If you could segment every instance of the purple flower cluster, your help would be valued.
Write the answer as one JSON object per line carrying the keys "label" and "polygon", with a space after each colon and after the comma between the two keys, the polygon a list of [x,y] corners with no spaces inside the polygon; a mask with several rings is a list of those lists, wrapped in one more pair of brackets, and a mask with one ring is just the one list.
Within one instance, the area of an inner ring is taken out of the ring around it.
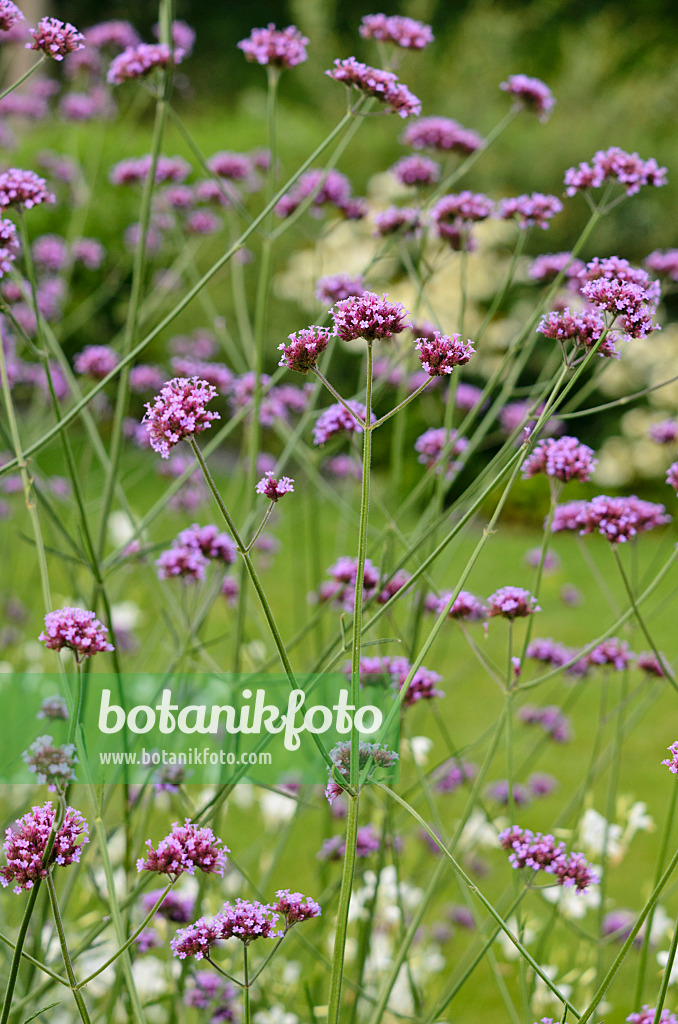
{"label": "purple flower cluster", "polygon": [[361,212],[354,205],[363,202],[352,196],[352,186],[347,176],[336,170],[324,171],[317,168],[304,173],[289,191],[276,203],[275,212],[280,217],[285,218],[293,214],[304,201],[310,200],[310,209],[312,214],[320,216],[320,208],[327,205],[333,206],[349,219],[361,219],[355,215]]}
{"label": "purple flower cluster", "polygon": [[29,33],[33,38],[33,42],[25,44],[27,49],[38,50],[58,61],[62,61],[64,57],[73,52],[83,49],[85,45],[84,37],[72,24],[63,22],[51,17],[45,17],[40,20],[35,28],[30,28]]}
{"label": "purple flower cluster", "polygon": [[525,617],[541,610],[535,597],[528,591],[522,588],[513,586],[505,586],[494,592],[488,599],[489,617],[501,616],[511,621],[518,617]]}
{"label": "purple flower cluster", "polygon": [[565,482],[576,480],[583,482],[588,481],[597,463],[592,449],[574,437],[565,435],[556,439],[548,438],[539,442],[523,464],[522,470],[524,480],[541,473]]}
{"label": "purple flower cluster", "polygon": [[588,502],[584,501],[571,502],[557,507],[551,528],[553,533],[565,530],[578,530],[583,535],[597,531],[612,543],[623,543],[638,534],[668,523],[671,519],[663,505],[646,501],[633,495],[625,497],[611,497],[600,495]]}
{"label": "purple flower cluster", "polygon": [[678,440],[678,422],[674,419],[667,419],[652,425],[648,432],[649,438],[659,444],[675,444]]}
{"label": "purple flower cluster", "polygon": [[[371,683],[384,684],[400,691],[404,686],[412,666],[406,657],[361,657],[359,669],[360,681],[363,686]],[[415,673],[408,687],[403,703],[405,707],[410,707],[424,699],[428,700],[444,696],[444,691],[436,688],[444,677],[424,666],[420,666]],[[344,668],[345,674],[350,678],[352,665],[349,661]]]}
{"label": "purple flower cluster", "polygon": [[678,741],[676,741],[667,748],[671,754],[671,758],[663,760],[660,764],[666,765],[671,773],[678,775]]}
{"label": "purple flower cluster", "polygon": [[434,39],[430,26],[411,18],[402,16],[387,16],[381,13],[363,16],[359,30],[361,37],[380,41],[393,43],[405,49],[420,50],[432,43]]}
{"label": "purple flower cluster", "polygon": [[325,350],[332,336],[329,330],[323,327],[311,326],[289,335],[290,344],[281,343],[278,348],[283,354],[278,364],[305,374],[316,366],[318,358]]}
{"label": "purple flower cluster", "polygon": [[167,383],[151,403],[146,403],[146,413],[142,420],[147,426],[151,447],[165,459],[169,457],[170,449],[180,441],[208,429],[213,421],[220,419],[219,413],[206,410],[206,404],[217,395],[216,389],[205,381],[193,378],[175,378]]}
{"label": "purple flower cluster", "polygon": [[156,563],[159,579],[169,579],[175,577],[182,577],[187,580],[201,581],[205,579],[207,567],[211,560],[221,561],[226,565],[232,564],[236,558],[236,547],[230,537],[213,524],[201,526],[194,522],[189,528],[182,530],[172,543],[172,547],[161,554]]}
{"label": "purple flower cluster", "polygon": [[269,498],[271,502],[276,502],[285,494],[294,492],[294,480],[288,477],[276,478],[271,470],[264,475],[264,476],[256,485],[256,492]]}
{"label": "purple flower cluster", "polygon": [[509,861],[515,869],[527,867],[535,871],[542,870],[556,877],[557,884],[567,887],[575,887],[578,892],[582,892],[599,880],[581,853],[567,853],[564,842],[557,843],[553,836],[536,833],[513,825],[499,834],[499,842],[505,851],[511,850]]}
{"label": "purple flower cluster", "polygon": [[279,68],[291,68],[303,62],[307,59],[306,47],[309,41],[295,26],[290,26],[279,31],[273,23],[269,23],[266,28],[254,28],[248,38],[240,41],[237,45],[243,52],[247,60],[263,66],[268,65]]}
{"label": "purple flower cluster", "polygon": [[[136,158],[125,159],[112,166],[109,176],[111,183],[115,185],[143,185],[150,174],[153,162],[153,157],[149,154]],[[160,184],[168,182],[179,183],[183,182],[190,172],[191,166],[180,156],[170,157],[159,155],[156,162],[154,182]]]}
{"label": "purple flower cluster", "polygon": [[630,154],[617,147],[612,147],[605,151],[597,151],[590,163],[582,162],[576,167],[569,168],[566,172],[564,181],[567,196],[572,196],[581,191],[591,188],[599,188],[607,181],[615,180],[624,187],[628,196],[638,192],[642,186],[650,185],[659,187],[667,183],[667,169],[659,166],[654,158],[645,161],[641,159],[637,153]]}
{"label": "purple flower cluster", "polygon": [[391,173],[400,184],[407,186],[428,186],[436,183],[440,178],[441,169],[439,163],[426,157],[418,155],[412,155],[401,158],[389,169]]}
{"label": "purple flower cluster", "polygon": [[[382,844],[380,835],[372,824],[358,828],[356,836],[356,856],[361,859],[367,858],[381,849]],[[346,849],[346,842],[343,836],[338,835],[325,840],[317,856],[319,860],[337,861],[342,859],[345,855]]]}
{"label": "purple flower cluster", "polygon": [[430,212],[430,217],[440,238],[456,251],[464,249],[471,251],[475,245],[470,235],[471,226],[494,215],[494,203],[485,195],[465,190],[457,194],[448,194],[436,202]]}
{"label": "purple flower cluster", "polygon": [[461,787],[464,783],[472,781],[477,774],[478,770],[476,765],[459,758],[455,758],[444,764],[436,775],[435,788],[438,792],[450,793],[455,791]]}
{"label": "purple flower cluster", "polygon": [[411,326],[405,318],[410,314],[399,302],[389,302],[387,294],[379,295],[367,290],[359,296],[351,296],[337,303],[331,311],[334,323],[334,331],[343,341],[350,341],[362,338],[369,342],[379,339],[389,339]]}
{"label": "purple flower cluster", "polygon": [[12,881],[16,882],[13,891],[18,894],[23,890],[30,890],[37,881],[46,877],[49,865],[55,864],[63,866],[79,862],[83,845],[88,842],[88,826],[81,813],[71,807],[67,807],[63,821],[56,831],[54,842],[46,864],[43,863],[48,843],[57,814],[49,801],[41,807],[36,806],[6,830],[3,846],[7,859],[7,866],[0,869],[0,883],[6,887]]}
{"label": "purple flower cluster", "polygon": [[56,199],[53,193],[47,190],[45,180],[32,171],[13,168],[0,172],[0,209],[4,209],[14,206],[22,206],[27,210],[44,203],[54,203]]}
{"label": "purple flower cluster", "polygon": [[43,699],[40,709],[35,717],[40,720],[46,719],[51,720],[57,719],[68,720],[69,717],[67,705],[65,699],[59,694]]}
{"label": "purple flower cluster", "polygon": [[183,61],[184,53],[179,47],[172,50],[166,43],[158,43],[152,44],[140,43],[128,47],[112,61],[107,73],[107,82],[118,86],[126,81],[147,76],[157,69],[167,67],[172,63],[176,65]]}
{"label": "purple flower cluster", "polygon": [[210,828],[199,826],[186,819],[184,824],[173,823],[171,833],[159,842],[157,850],[153,848],[151,840],[147,840],[148,854],[146,859],[141,858],[137,859],[137,871],[148,870],[175,878],[185,873],[193,875],[197,867],[205,873],[214,873],[223,876],[228,848],[222,844],[221,840],[216,838]]}
{"label": "purple flower cluster", "polygon": [[500,219],[507,220],[517,218],[522,229],[526,229],[532,226],[538,226],[543,229],[547,229],[549,220],[562,211],[563,206],[560,200],[555,196],[538,193],[533,193],[529,195],[522,195],[505,199],[500,202],[497,215]]}
{"label": "purple flower cluster", "polygon": [[90,377],[96,380],[102,380],[116,368],[120,356],[109,346],[103,345],[89,345],[76,355],[74,362],[74,367],[77,373]]}
{"label": "purple flower cluster", "polygon": [[[334,775],[338,773],[347,783],[350,777],[351,757],[351,741],[345,741],[337,744],[329,753],[334,766],[333,770],[328,768],[330,777],[324,793],[329,803],[333,802],[335,798],[343,793],[344,788]],[[384,745],[360,741],[358,755],[358,770],[360,774],[367,766],[371,764],[371,771],[394,766],[399,760],[399,755],[395,752],[390,750]]]}
{"label": "purple flower cluster", "polygon": [[393,73],[374,68],[358,61],[353,56],[343,60],[339,59],[334,60],[335,67],[324,72],[335,81],[342,82],[349,87],[353,87],[366,94],[382,101],[390,111],[403,118],[421,114],[421,103],[404,84],[400,83],[397,76]]}
{"label": "purple flower cluster", "polygon": [[519,710],[519,719],[526,724],[539,725],[555,742],[562,743],[570,742],[571,736],[571,730],[570,719],[555,705],[539,707],[527,704]]}
{"label": "purple flower cluster", "polygon": [[98,620],[93,612],[74,607],[67,606],[45,614],[45,628],[37,638],[49,649],[59,651],[66,648],[74,652],[77,661],[100,652],[111,652],[115,648],[106,640],[107,628]]}
{"label": "purple flower cluster", "polygon": [[443,117],[430,117],[421,119],[413,123],[406,128],[401,139],[404,144],[416,149],[431,149],[441,152],[456,152],[465,156],[484,146],[484,139],[474,131],[466,129],[455,120]]}
{"label": "purple flower cluster", "polygon": [[55,746],[52,736],[45,735],[37,738],[21,756],[30,771],[35,774],[38,784],[48,784],[49,792],[55,792],[60,788],[71,782],[76,781],[74,766],[78,761],[75,755],[75,744],[69,743]]}
{"label": "purple flower cluster", "polygon": [[20,245],[16,227],[12,221],[8,219],[0,219],[0,278],[11,271],[12,266],[20,252]]}
{"label": "purple flower cluster", "polygon": [[633,661],[634,655],[627,643],[615,637],[611,637],[603,641],[590,652],[587,658],[590,665],[595,666],[612,668],[616,671],[622,671]]}
{"label": "purple flower cluster", "polygon": [[288,888],[275,891],[276,901],[272,906],[273,911],[283,916],[285,923],[285,932],[294,925],[320,916],[322,912],[319,904],[310,897],[298,892],[291,892]]}
{"label": "purple flower cluster", "polygon": [[547,120],[555,104],[555,100],[548,86],[540,79],[516,73],[500,84],[501,89],[514,97],[515,104],[517,109],[535,112],[543,122]]}
{"label": "purple flower cluster", "polygon": [[543,315],[537,328],[537,332],[562,343],[572,341],[576,347],[582,347],[587,351],[597,346],[597,354],[602,357],[621,358],[614,344],[613,338],[617,336],[617,332],[608,332],[604,338],[606,327],[604,316],[596,310],[588,309],[576,314],[571,313],[568,306],[563,309]]}
{"label": "purple flower cluster", "polygon": [[[484,621],[487,617],[488,611],[482,601],[469,592],[461,590],[452,604],[447,614],[449,618],[467,621]],[[427,595],[424,602],[425,610],[439,616],[447,605],[452,595],[452,591],[443,591],[439,596],[432,593]]]}
{"label": "purple flower cluster", "polygon": [[[176,923],[188,923],[194,912],[195,900],[191,897],[182,896],[175,892],[170,891],[164,898],[162,903],[156,912],[156,916],[164,918],[169,921]],[[153,890],[142,895],[141,904],[144,914],[148,915],[155,905],[162,894],[163,890]]]}
{"label": "purple flower cluster", "polygon": [[[539,638],[534,640],[529,644],[526,652],[527,656],[542,663],[550,665],[555,668],[563,667],[577,656],[577,650],[556,642],[550,638]],[[590,667],[587,657],[575,662],[566,670],[566,674],[579,677],[586,675]]]}
{"label": "purple flower cluster", "polygon": [[237,989],[226,980],[212,971],[198,971],[188,978],[189,983],[184,996],[184,1005],[209,1012],[208,1018],[209,1024],[230,1024],[238,1019],[235,1006],[237,999]]}
{"label": "purple flower cluster", "polygon": [[414,447],[419,454],[417,460],[429,469],[435,467],[435,472],[440,473],[442,468],[440,463],[444,453],[448,462],[446,469],[446,475],[461,468],[461,463],[455,460],[455,456],[459,455],[467,449],[469,443],[467,439],[458,435],[457,431],[453,429],[447,430],[443,427],[427,429],[416,441]]}
{"label": "purple flower cluster", "polygon": [[613,319],[620,318],[624,330],[630,338],[643,338],[657,328],[652,321],[660,296],[660,287],[658,281],[653,281],[645,271],[631,266],[626,260],[615,256],[604,259],[593,259],[579,275],[582,294],[594,305],[608,312]]}
{"label": "purple flower cluster", "polygon": [[[315,445],[325,444],[329,439],[338,433],[362,433],[363,429],[354,416],[350,414],[343,404],[337,403],[328,407],[321,413],[313,427],[313,440]],[[350,400],[347,403],[364,423],[367,412],[366,406],[356,401]],[[371,412],[371,422],[375,422],[376,416]]]}
{"label": "purple flower cluster", "polygon": [[24,20],[24,15],[18,7],[10,0],[0,0],[0,31],[7,32],[15,24],[20,21]]}
{"label": "purple flower cluster", "polygon": [[[630,1024],[653,1024],[656,1018],[656,1008],[644,1004],[641,1011],[630,1014],[625,1020]],[[663,1008],[660,1014],[658,1024],[678,1024],[678,1016],[667,1008]]]}
{"label": "purple flower cluster", "polygon": [[414,345],[418,352],[422,368],[430,377],[450,375],[455,367],[468,363],[475,350],[470,340],[465,343],[461,341],[461,335],[455,334],[448,336],[435,331],[433,339],[421,338],[415,340]]}
{"label": "purple flower cluster", "polygon": [[87,46],[98,49],[112,49],[121,51],[129,47],[137,45],[140,41],[138,33],[128,21],[119,19],[112,19],[97,24],[86,30],[85,37]]}
{"label": "purple flower cluster", "polygon": [[[318,593],[318,598],[321,602],[330,601],[336,602],[345,610],[349,612],[353,611],[355,596],[355,587],[357,576],[357,559],[344,555],[325,571],[330,577],[330,581],[321,583]],[[368,600],[379,587],[379,571],[369,559],[365,559],[363,579],[363,601]]]}
{"label": "purple flower cluster", "polygon": [[572,257],[570,252],[561,252],[552,254],[543,254],[536,257],[529,268],[529,276],[536,281],[549,282],[555,279],[564,270],[569,283],[576,282],[576,290],[578,290],[578,284],[577,277],[579,273],[585,266],[581,260]]}
{"label": "purple flower cluster", "polygon": [[673,281],[678,282],[678,249],[656,250],[649,254],[645,260],[645,265],[651,270],[658,274],[662,274],[667,276]]}
{"label": "purple flower cluster", "polygon": [[373,219],[376,237],[387,237],[393,234],[402,233],[403,237],[417,237],[421,232],[421,211],[413,207],[404,207],[390,206],[374,214]]}
{"label": "purple flower cluster", "polygon": [[338,274],[322,277],[316,282],[315,295],[318,301],[328,306],[332,305],[351,296],[361,296],[364,291],[362,276],[351,276],[347,274]]}

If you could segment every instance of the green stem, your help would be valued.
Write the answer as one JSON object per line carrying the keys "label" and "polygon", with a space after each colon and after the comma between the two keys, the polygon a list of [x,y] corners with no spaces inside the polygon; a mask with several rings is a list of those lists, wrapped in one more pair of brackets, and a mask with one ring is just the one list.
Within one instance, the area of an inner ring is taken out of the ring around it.
{"label": "green stem", "polygon": [[654,1014],[653,1024],[660,1024],[661,1017],[666,995],[671,979],[672,972],[678,946],[678,921],[676,921],[672,940],[663,974],[661,986]]}
{"label": "green stem", "polygon": [[359,799],[356,795],[348,797],[349,802],[347,819],[346,844],[337,916],[328,1001],[328,1024],[338,1024],[341,1013],[341,995],[350,901],[354,878],[355,868],[358,823]]}
{"label": "green stem", "polygon": [[79,990],[73,969],[62,921],[52,875],[48,872],[46,882],[51,907],[55,922],[65,968],[79,1014],[83,1024],[92,1024],[82,995]]}
{"label": "green stem", "polygon": [[34,65],[33,65],[18,79],[10,86],[0,93],[0,102],[8,95],[18,87],[38,70],[47,58],[46,59],[46,54],[42,53]]}
{"label": "green stem", "polygon": [[645,637],[666,677],[674,688],[678,691],[678,683],[672,668],[668,663],[666,658],[659,651],[647,627],[643,617],[637,605],[630,582],[623,566],[617,544],[613,544],[612,549],[624,586],[635,616]]}
{"label": "green stem", "polygon": [[244,1007],[243,1020],[244,1024],[250,1024],[251,1019],[250,998],[250,989],[248,965],[248,948],[247,943],[243,943],[243,995]]}

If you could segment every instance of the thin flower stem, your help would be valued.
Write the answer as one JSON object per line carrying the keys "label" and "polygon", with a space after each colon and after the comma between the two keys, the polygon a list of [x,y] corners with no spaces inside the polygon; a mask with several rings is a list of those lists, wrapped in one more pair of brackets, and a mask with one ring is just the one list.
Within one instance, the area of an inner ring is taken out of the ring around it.
{"label": "thin flower stem", "polygon": [[261,522],[246,548],[245,549],[245,553],[249,553],[252,549],[256,541],[264,529],[272,513],[275,503],[271,501],[265,513]]}
{"label": "thin flower stem", "polygon": [[121,956],[125,951],[131,947],[134,942],[150,922],[163,903],[165,898],[175,884],[178,878],[178,876],[169,882],[156,902],[151,910],[128,940],[103,964],[95,971],[86,978],[78,983],[76,988],[81,989],[102,973]]}
{"label": "thin flower stem", "polygon": [[47,873],[46,883],[51,907],[55,922],[65,968],[80,1017],[84,1024],[92,1024],[82,995],[78,988],[68,948],[51,871]]}
{"label": "thin flower stem", "polygon": [[678,947],[678,919],[675,926],[666,964],[664,970],[662,981],[654,1015],[653,1024],[660,1024],[664,1005],[668,988],[671,982],[671,977]]}
{"label": "thin flower stem", "polygon": [[398,413],[417,397],[431,384],[433,377],[427,377],[429,378],[412,393],[389,412],[372,424],[372,430],[384,425],[382,424]]}
{"label": "thin flower stem", "polygon": [[250,976],[249,981],[249,988],[253,985],[271,960],[277,951],[284,939],[287,932],[285,931],[283,935],[280,937],[271,951],[266,957],[262,963],[257,969],[255,973]]}
{"label": "thin flower stem", "polygon": [[348,923],[348,915],[354,878],[356,853],[359,807],[359,799],[357,795],[351,795],[348,799],[347,823],[344,860],[338,906],[328,1002],[328,1024],[339,1024],[341,1017],[341,998],[345,951]]}
{"label": "thin flower stem", "polygon": [[[576,1009],[560,991],[520,941],[518,937],[514,935],[502,917],[473,881],[464,871],[461,866],[435,833],[414,808],[389,787],[374,779],[374,785],[385,793],[388,797],[401,805],[425,830],[451,864],[454,870],[465,883],[472,894],[478,899],[509,939],[524,959],[561,1003],[565,1004],[578,1020],[579,1015]],[[675,860],[678,862],[678,853]]]}
{"label": "thin flower stem", "polygon": [[243,1006],[243,1020],[244,1024],[250,1024],[251,1019],[250,998],[250,987],[248,967],[248,947],[247,943],[243,943]]}
{"label": "thin flower stem", "polygon": [[7,1024],[11,1010],[12,1000],[22,956],[29,924],[35,908],[40,887],[41,879],[38,878],[31,889],[18,932],[6,987],[0,1024]]}
{"label": "thin flower stem", "polygon": [[18,87],[38,70],[46,59],[47,55],[42,53],[34,65],[33,65],[18,79],[10,86],[0,93],[0,102],[8,95]]}
{"label": "thin flower stem", "polygon": [[207,955],[203,958],[220,974],[236,985],[241,988],[245,987],[243,983],[225,971],[218,965]]}
{"label": "thin flower stem", "polygon": [[340,404],[344,407],[364,431],[365,423],[350,405],[316,367],[312,367],[313,371],[318,378],[325,387]]}
{"label": "thin flower stem", "polygon": [[678,683],[672,668],[665,657],[659,651],[650,633],[636,602],[631,585],[621,559],[617,544],[613,544],[612,549],[626,592],[632,606],[634,614],[644,635],[665,675],[675,690],[678,690]]}

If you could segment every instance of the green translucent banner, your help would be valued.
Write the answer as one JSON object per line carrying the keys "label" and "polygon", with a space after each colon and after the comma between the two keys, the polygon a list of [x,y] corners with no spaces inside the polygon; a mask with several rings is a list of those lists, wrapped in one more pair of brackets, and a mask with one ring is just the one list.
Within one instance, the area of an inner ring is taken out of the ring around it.
{"label": "green translucent banner", "polygon": [[[140,673],[84,675],[81,689],[76,675],[0,673],[1,724],[0,783],[15,784],[37,782],[62,786],[67,781],[102,783],[158,784],[170,788],[183,784],[219,784],[242,782],[270,784],[326,783],[329,763],[337,758],[337,745],[349,744],[354,726],[364,744],[362,763],[375,746],[398,751],[399,715],[393,711],[399,695],[387,684],[361,688],[358,707],[352,706],[349,680],[342,674],[299,675],[294,689],[285,675],[216,673]],[[378,777],[397,781],[398,761],[391,768],[377,767]],[[75,749],[63,748],[72,737]]]}

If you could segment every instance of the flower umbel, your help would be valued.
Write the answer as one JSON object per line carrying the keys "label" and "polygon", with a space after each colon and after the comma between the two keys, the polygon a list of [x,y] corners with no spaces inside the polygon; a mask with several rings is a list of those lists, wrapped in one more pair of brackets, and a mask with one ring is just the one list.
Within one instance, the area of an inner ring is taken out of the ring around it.
{"label": "flower umbel", "polygon": [[171,833],[159,843],[156,851],[153,847],[151,841],[147,840],[148,852],[147,859],[139,858],[137,862],[137,871],[147,870],[175,877],[185,873],[193,875],[197,867],[205,873],[214,873],[223,876],[228,849],[214,834],[210,828],[199,826],[186,819],[184,824],[173,823]]}
{"label": "flower umbel", "polygon": [[69,606],[47,613],[45,617],[45,628],[37,638],[49,649],[59,651],[65,648],[72,650],[77,661],[100,652],[110,652],[115,649],[106,639],[108,629],[98,620],[93,612]]}
{"label": "flower umbel", "polygon": [[55,820],[55,811],[50,801],[42,806],[36,806],[6,830],[3,846],[7,859],[7,866],[0,870],[0,883],[5,887],[15,880],[14,893],[31,889],[37,880],[46,878],[49,865],[57,864],[65,866],[79,861],[83,845],[88,842],[88,825],[79,811],[67,806],[63,822],[56,831],[54,842],[46,864],[43,863],[48,842]]}
{"label": "flower umbel", "polygon": [[151,447],[165,459],[169,457],[170,449],[181,440],[208,429],[213,421],[220,419],[220,414],[206,410],[206,404],[217,395],[216,389],[205,381],[194,378],[174,378],[163,387],[152,403],[146,403],[146,413],[142,421],[147,424]]}

